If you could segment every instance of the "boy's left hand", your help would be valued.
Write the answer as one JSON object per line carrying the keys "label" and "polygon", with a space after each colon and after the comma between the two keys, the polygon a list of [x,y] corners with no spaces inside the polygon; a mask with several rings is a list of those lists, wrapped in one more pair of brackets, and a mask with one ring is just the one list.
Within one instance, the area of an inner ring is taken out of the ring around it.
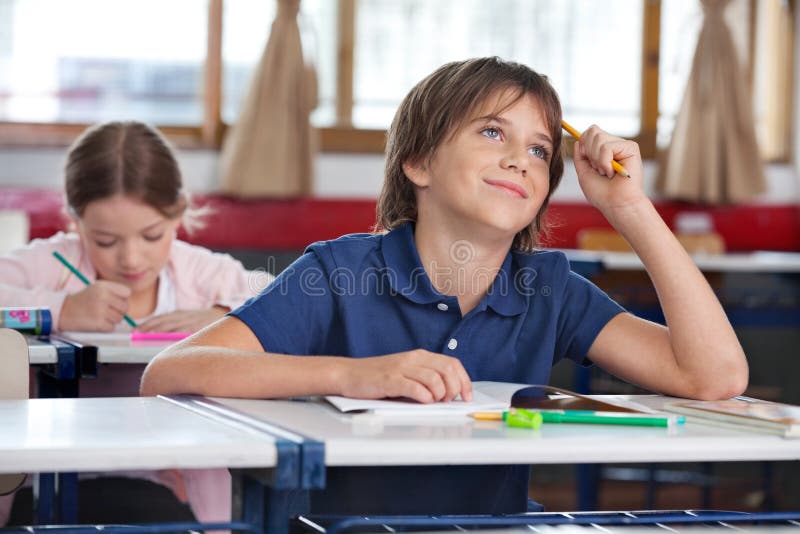
{"label": "boy's left hand", "polygon": [[138,324],[136,330],[144,332],[195,332],[205,327],[224,316],[228,312],[227,308],[216,306],[211,308],[198,310],[181,310],[160,315]]}
{"label": "boy's left hand", "polygon": [[[580,140],[576,142],[573,157],[581,188],[588,201],[602,212],[631,206],[647,198],[643,190],[642,180],[643,168],[638,143],[613,136],[593,125],[582,134]],[[629,172],[630,178],[616,174],[612,166],[612,160],[616,160]]]}

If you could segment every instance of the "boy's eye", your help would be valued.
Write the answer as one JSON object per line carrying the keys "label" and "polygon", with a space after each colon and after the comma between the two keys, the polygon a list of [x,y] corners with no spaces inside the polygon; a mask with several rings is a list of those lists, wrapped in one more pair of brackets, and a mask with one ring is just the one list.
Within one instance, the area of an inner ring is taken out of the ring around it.
{"label": "boy's eye", "polygon": [[547,150],[542,146],[534,146],[529,149],[531,154],[535,157],[541,159],[546,160],[548,156]]}
{"label": "boy's eye", "polygon": [[161,234],[153,235],[144,235],[145,240],[150,242],[154,242],[158,241],[162,238],[164,234],[160,233]]}
{"label": "boy's eye", "polygon": [[486,127],[480,131],[481,134],[491,139],[498,139],[500,136],[500,132],[497,128],[491,127]]}
{"label": "boy's eye", "polygon": [[105,248],[109,248],[113,246],[116,242],[117,241],[95,241],[95,243],[98,247]]}

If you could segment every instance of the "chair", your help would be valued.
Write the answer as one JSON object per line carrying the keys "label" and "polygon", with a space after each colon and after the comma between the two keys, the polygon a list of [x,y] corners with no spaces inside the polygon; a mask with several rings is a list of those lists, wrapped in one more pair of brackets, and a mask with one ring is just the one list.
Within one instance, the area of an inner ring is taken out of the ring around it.
{"label": "chair", "polygon": [[29,241],[29,218],[26,212],[19,210],[8,210],[4,209],[0,211],[0,228],[2,228],[2,232],[0,232],[0,254],[4,254],[12,250],[25,244]]}
{"label": "chair", "polygon": [[578,249],[598,251],[627,252],[632,252],[632,249],[626,240],[618,233],[614,230],[609,228],[584,228],[579,231],[576,237]]}
{"label": "chair", "polygon": [[[25,339],[18,331],[2,328],[0,332],[0,365],[2,369],[0,376],[0,400],[19,399],[27,399],[29,395],[29,368],[28,347]],[[0,495],[11,493],[21,486],[27,475],[23,473],[15,473],[13,474],[0,474]]]}
{"label": "chair", "polygon": [[691,254],[708,254],[717,255],[725,253],[725,242],[721,235],[714,232],[708,232],[706,233],[677,233],[676,236],[683,247]]}
{"label": "chair", "polygon": [[[632,248],[622,236],[614,230],[609,228],[587,228],[579,231],[576,237],[578,249],[600,251],[623,252],[632,252]],[[725,245],[723,237],[715,232],[704,232],[702,233],[675,233],[676,237],[689,254],[725,254]]]}

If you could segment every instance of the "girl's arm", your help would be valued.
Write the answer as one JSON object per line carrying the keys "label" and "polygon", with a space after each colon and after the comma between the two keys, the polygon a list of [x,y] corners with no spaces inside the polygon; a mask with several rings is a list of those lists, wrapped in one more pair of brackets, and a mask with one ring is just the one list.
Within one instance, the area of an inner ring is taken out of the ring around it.
{"label": "girl's arm", "polygon": [[227,254],[213,252],[204,248],[177,241],[173,245],[170,259],[178,289],[178,297],[179,309],[157,316],[138,324],[137,329],[141,331],[172,332],[195,332],[211,324],[242,304],[248,299],[256,296],[276,278],[265,270],[247,271],[240,262]]}
{"label": "girl's arm", "polygon": [[422,402],[451,400],[460,394],[467,399],[471,399],[471,382],[461,363],[455,358],[419,350],[368,358],[317,356],[300,356],[265,353],[257,337],[245,323],[234,317],[227,317],[161,352],[146,368],[140,390],[142,395],[189,393],[213,396],[251,398],[283,398],[297,396],[334,394],[358,398],[407,397]]}
{"label": "girl's arm", "polygon": [[[577,143],[574,158],[581,186],[587,198],[630,244],[643,263],[653,283],[667,323],[667,328],[627,314],[621,314],[610,321],[597,337],[589,352],[589,357],[604,369],[626,380],[665,394],[692,398],[711,399],[727,398],[741,393],[747,387],[748,367],[742,348],[720,304],[706,280],[644,194],[642,186],[642,164],[637,143],[613,137],[593,125]],[[613,157],[632,174],[630,179],[615,175],[610,163]]]}
{"label": "girl's arm", "polygon": [[68,292],[62,288],[57,287],[58,275],[63,268],[52,255],[54,248],[48,242],[37,240],[31,244],[15,249],[0,257],[0,306],[41,306],[50,308],[53,319],[53,325],[59,325],[60,311]]}

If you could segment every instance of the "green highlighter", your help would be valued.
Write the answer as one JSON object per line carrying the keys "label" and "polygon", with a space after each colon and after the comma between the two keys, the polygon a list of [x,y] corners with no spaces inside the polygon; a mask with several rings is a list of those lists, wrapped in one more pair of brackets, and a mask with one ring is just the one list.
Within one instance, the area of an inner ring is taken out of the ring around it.
{"label": "green highlighter", "polygon": [[494,417],[488,417],[489,414],[480,413],[472,414],[475,419],[487,419],[504,420],[509,427],[536,429],[543,423],[603,424],[612,425],[647,426],[668,427],[677,424],[682,424],[686,421],[684,416],[662,415],[634,415],[626,413],[617,414],[578,410],[568,410],[556,412],[540,411],[535,411],[519,408],[513,408],[508,411],[500,413],[496,412],[490,415]]}

